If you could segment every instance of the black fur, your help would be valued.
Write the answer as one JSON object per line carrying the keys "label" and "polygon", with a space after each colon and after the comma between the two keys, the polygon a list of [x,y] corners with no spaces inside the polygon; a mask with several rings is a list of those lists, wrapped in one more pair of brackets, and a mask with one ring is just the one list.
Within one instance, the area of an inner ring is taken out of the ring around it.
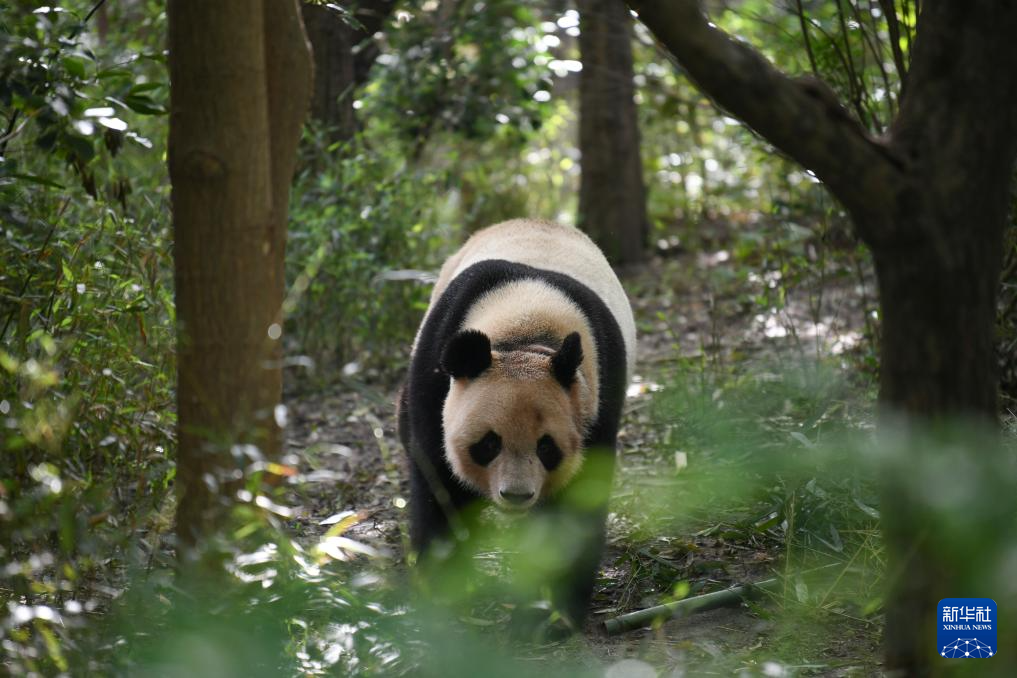
{"label": "black fur", "polygon": [[583,351],[579,332],[574,332],[565,337],[559,350],[552,356],[551,369],[557,380],[567,389],[571,387],[575,380],[577,370],[583,359]]}
{"label": "black fur", "polygon": [[538,458],[547,471],[554,471],[561,463],[563,455],[560,449],[550,435],[543,435],[538,442],[536,453]]}
{"label": "black fur", "polygon": [[501,452],[502,442],[500,436],[493,431],[489,431],[478,441],[470,446],[469,450],[471,458],[478,464],[485,467],[491,463]]}
{"label": "black fur", "polygon": [[441,368],[447,374],[455,378],[462,378],[473,379],[479,376],[492,365],[492,360],[490,339],[482,332],[470,329],[459,332],[446,345],[441,356]]}
{"label": "black fur", "polygon": [[[424,557],[432,541],[447,534],[461,519],[461,509],[480,497],[456,479],[445,459],[442,420],[442,411],[449,387],[448,375],[460,366],[444,362],[443,356],[469,310],[484,294],[504,284],[523,279],[540,279],[560,290],[583,311],[591,327],[596,348],[600,381],[600,397],[597,414],[584,439],[587,461],[571,485],[576,488],[596,487],[596,501],[580,503],[590,508],[576,509],[573,503],[552,502],[541,509],[551,515],[563,511],[586,526],[581,531],[589,536],[560,581],[550,582],[556,601],[577,625],[585,615],[603,548],[608,492],[613,471],[615,444],[626,387],[626,349],[619,325],[604,302],[593,291],[570,276],[502,260],[489,260],[476,263],[459,274],[435,303],[421,329],[400,402],[399,422],[400,436],[410,458],[411,484],[411,545]],[[560,348],[562,365],[570,365],[573,379],[583,351],[577,336],[574,346]],[[474,373],[479,362],[464,372]],[[606,480],[590,474],[606,474]]]}

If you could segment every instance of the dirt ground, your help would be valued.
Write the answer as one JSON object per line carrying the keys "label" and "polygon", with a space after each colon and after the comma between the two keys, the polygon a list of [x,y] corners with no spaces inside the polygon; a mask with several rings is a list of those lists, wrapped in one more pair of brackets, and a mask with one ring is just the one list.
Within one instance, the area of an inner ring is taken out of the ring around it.
{"label": "dirt ground", "polygon": [[[822,629],[812,627],[792,629],[774,622],[764,604],[720,609],[669,622],[655,630],[642,629],[611,637],[602,632],[604,619],[658,603],[664,592],[656,582],[687,580],[707,591],[769,578],[782,557],[780,543],[763,539],[737,540],[713,535],[709,530],[661,534],[634,541],[628,522],[613,513],[609,523],[609,541],[585,634],[563,651],[583,655],[584,663],[602,664],[609,676],[696,675],[878,675],[876,634],[864,624],[846,620]],[[861,341],[866,306],[871,292],[866,279],[842,274],[810,292],[790,293],[781,313],[761,313],[753,298],[774,293],[780,280],[752,275],[734,281],[724,274],[726,251],[657,260],[625,279],[640,330],[638,371],[629,392],[620,440],[620,456],[613,501],[630,506],[643,491],[676,475],[674,456],[660,453],[663,430],[649,416],[652,394],[681,366],[683,357],[732,362],[750,361],[763,357],[836,355]],[[311,543],[328,528],[321,522],[345,511],[358,512],[362,519],[344,535],[373,546],[402,568],[405,554],[408,491],[402,451],[394,425],[394,388],[381,389],[345,379],[327,389],[291,396],[288,449],[300,456],[304,472],[321,482],[309,483],[296,529],[303,540]],[[767,651],[793,641],[809,653],[793,664],[766,661]]]}

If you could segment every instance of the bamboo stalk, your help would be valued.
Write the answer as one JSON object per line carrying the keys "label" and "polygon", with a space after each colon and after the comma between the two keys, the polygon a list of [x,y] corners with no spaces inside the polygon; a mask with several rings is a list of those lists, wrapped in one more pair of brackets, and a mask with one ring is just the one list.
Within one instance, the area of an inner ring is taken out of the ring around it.
{"label": "bamboo stalk", "polygon": [[[764,581],[736,586],[723,590],[695,596],[681,600],[617,616],[604,622],[604,629],[608,635],[616,635],[652,624],[656,620],[660,619],[664,620],[688,616],[695,613],[736,605],[744,601],[758,599],[765,593],[777,590],[782,580],[776,577]],[[839,566],[839,562],[806,571],[801,574],[808,574]]]}

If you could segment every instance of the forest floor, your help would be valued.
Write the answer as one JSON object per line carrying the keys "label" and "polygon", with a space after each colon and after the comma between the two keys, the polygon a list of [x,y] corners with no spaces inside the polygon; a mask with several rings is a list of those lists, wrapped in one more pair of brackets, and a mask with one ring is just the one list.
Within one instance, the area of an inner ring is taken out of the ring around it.
{"label": "forest floor", "polygon": [[[606,550],[585,634],[568,642],[534,648],[532,659],[552,656],[606,669],[609,676],[695,675],[878,675],[878,623],[839,614],[785,615],[780,622],[765,603],[720,609],[615,636],[605,635],[602,622],[611,617],[660,603],[681,580],[709,591],[766,579],[786,566],[784,542],[773,531],[731,530],[732,516],[689,512],[693,519],[645,528],[640,524],[640,497],[671,482],[699,460],[669,448],[667,424],[654,415],[653,395],[685,371],[722,368],[729,371],[752,365],[778,366],[786,362],[833,359],[854,348],[862,340],[871,281],[844,271],[807,291],[785,290],[778,277],[730,273],[727,251],[683,255],[657,260],[625,277],[640,331],[638,373],[628,393]],[[301,456],[303,471],[329,481],[309,484],[300,500],[304,507],[295,525],[299,539],[312,544],[327,528],[322,522],[344,512],[355,512],[360,520],[343,534],[376,548],[401,569],[405,562],[408,488],[402,450],[395,430],[394,389],[381,389],[345,379],[327,388],[290,396],[289,450]],[[760,297],[771,298],[783,294],[783,309],[773,314],[761,311]],[[800,620],[789,625],[787,616]]]}

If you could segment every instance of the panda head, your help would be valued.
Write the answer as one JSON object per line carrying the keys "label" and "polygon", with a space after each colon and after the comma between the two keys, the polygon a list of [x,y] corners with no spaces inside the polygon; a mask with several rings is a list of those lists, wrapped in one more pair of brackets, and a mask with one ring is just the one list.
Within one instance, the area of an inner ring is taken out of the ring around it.
{"label": "panda head", "polygon": [[579,333],[567,335],[557,350],[534,346],[521,350],[501,352],[492,350],[490,339],[479,330],[464,330],[455,335],[443,350],[440,368],[453,379],[443,412],[446,457],[455,475],[464,483],[486,496],[502,509],[524,511],[566,485],[582,465],[583,414],[589,393],[579,367],[584,357]]}

